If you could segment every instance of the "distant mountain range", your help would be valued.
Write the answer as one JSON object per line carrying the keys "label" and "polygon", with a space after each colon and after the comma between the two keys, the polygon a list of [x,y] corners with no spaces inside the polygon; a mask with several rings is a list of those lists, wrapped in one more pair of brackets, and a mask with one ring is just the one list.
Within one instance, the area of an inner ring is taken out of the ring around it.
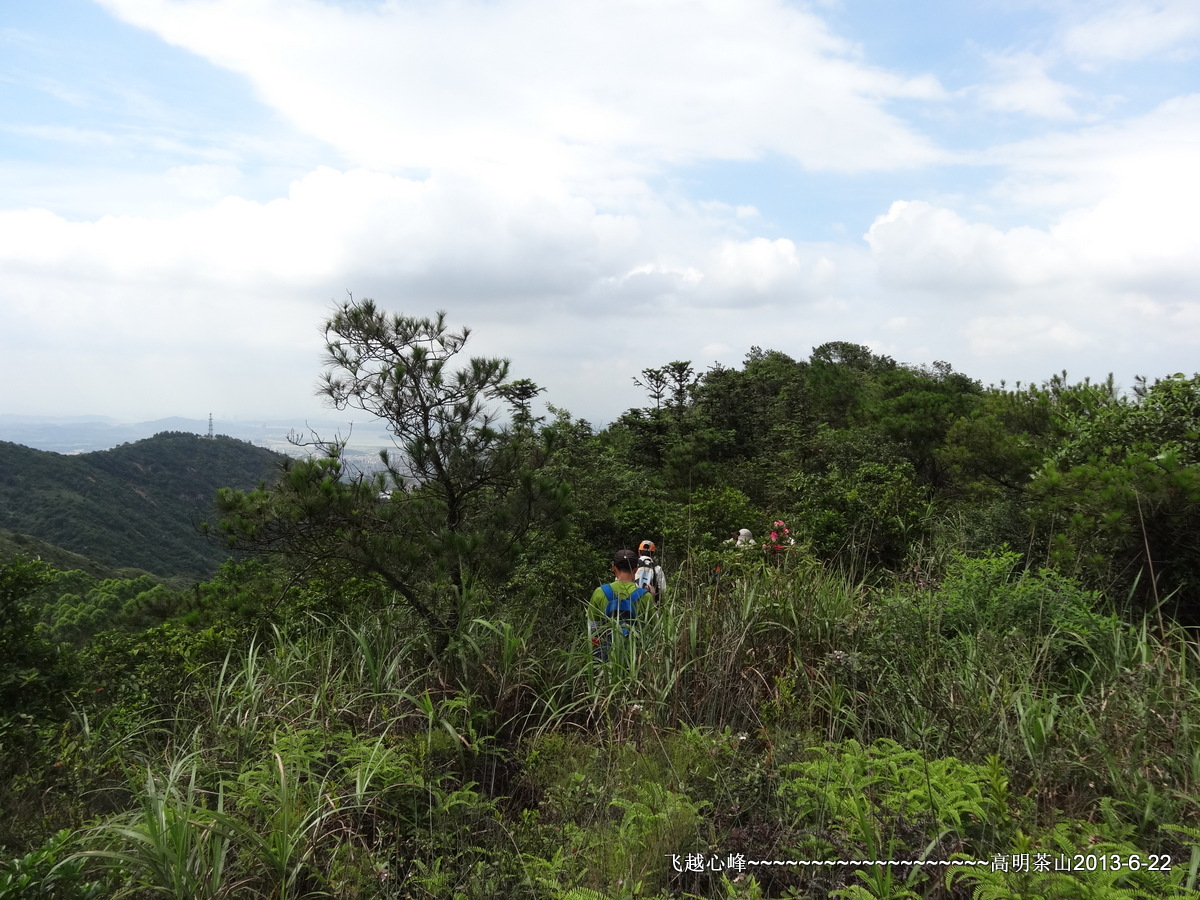
{"label": "distant mountain range", "polygon": [[38,550],[42,541],[110,567],[134,567],[160,576],[208,576],[229,555],[227,549],[199,533],[197,525],[211,516],[213,498],[218,487],[253,488],[262,480],[273,481],[286,457],[270,450],[222,435],[209,439],[194,433],[171,431],[102,451],[66,455],[0,441],[0,531],[13,533],[0,542],[0,548]]}
{"label": "distant mountain range", "polygon": [[[163,432],[187,432],[204,436],[209,432],[209,420],[174,417],[142,422],[129,423],[102,416],[61,417],[0,414],[0,440],[23,445],[30,448],[68,454],[110,449],[125,443],[141,440]],[[337,435],[350,438],[351,449],[368,455],[390,444],[387,432],[374,423],[366,424],[328,419],[299,422],[295,420],[218,420],[212,422],[215,434],[225,435],[282,453],[298,456],[301,452],[287,442],[290,433],[316,430],[322,438],[329,439]]]}

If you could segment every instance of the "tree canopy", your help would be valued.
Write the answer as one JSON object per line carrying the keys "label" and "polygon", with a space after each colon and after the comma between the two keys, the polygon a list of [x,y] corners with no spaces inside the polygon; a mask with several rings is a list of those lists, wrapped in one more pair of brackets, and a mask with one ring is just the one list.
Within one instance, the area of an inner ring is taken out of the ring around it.
{"label": "tree canopy", "polygon": [[[374,476],[352,471],[343,457],[344,441],[314,439],[320,454],[288,464],[277,483],[249,492],[226,490],[219,493],[220,527],[232,547],[283,552],[313,565],[337,560],[384,579],[443,641],[459,625],[474,579],[494,581],[514,560],[532,527],[553,525],[568,502],[567,485],[541,474],[553,448],[535,433],[528,404],[539,388],[526,379],[508,384],[509,361],[475,356],[453,368],[471,332],[448,330],[443,312],[434,319],[388,314],[366,299],[343,302],[326,324],[326,366],[319,390],[335,409],[357,408],[381,419],[393,435],[394,450],[381,452],[384,470]],[[506,408],[512,421],[500,420]]]}

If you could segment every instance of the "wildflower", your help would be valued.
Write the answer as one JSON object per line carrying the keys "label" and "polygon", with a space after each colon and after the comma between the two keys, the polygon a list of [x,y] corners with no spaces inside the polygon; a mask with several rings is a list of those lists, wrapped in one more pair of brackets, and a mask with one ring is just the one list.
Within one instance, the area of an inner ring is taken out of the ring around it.
{"label": "wildflower", "polygon": [[773,529],[769,534],[769,540],[764,546],[768,549],[776,552],[781,551],[787,546],[794,545],[795,541],[790,535],[790,531],[783,520],[776,520],[773,524]]}

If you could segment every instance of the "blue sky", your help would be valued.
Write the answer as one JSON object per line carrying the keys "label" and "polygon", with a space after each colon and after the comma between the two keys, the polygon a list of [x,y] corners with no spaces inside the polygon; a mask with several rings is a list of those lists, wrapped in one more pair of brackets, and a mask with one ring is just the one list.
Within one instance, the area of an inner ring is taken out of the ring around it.
{"label": "blue sky", "polygon": [[0,20],[0,412],[126,417],[316,417],[322,320],[347,291],[412,315],[443,310],[474,329],[473,351],[511,357],[514,374],[543,384],[550,402],[601,423],[640,401],[631,376],[674,359],[737,364],[753,344],[803,358],[825,340],[852,340],[911,364],[943,359],[984,382],[1041,380],[1065,368],[1074,378],[1193,372],[1200,340],[1200,5],[1191,0],[986,0],[951,2],[728,0],[440,0],[339,3],[298,0],[7,0]]}

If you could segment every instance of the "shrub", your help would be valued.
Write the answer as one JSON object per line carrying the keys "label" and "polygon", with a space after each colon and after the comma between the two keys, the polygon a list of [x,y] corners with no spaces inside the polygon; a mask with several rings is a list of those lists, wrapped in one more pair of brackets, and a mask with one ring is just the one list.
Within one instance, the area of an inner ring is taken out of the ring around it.
{"label": "shrub", "polygon": [[1042,641],[1053,673],[1068,678],[1074,671],[1090,672],[1103,656],[1103,648],[1115,629],[1125,628],[1114,614],[1103,611],[1106,604],[1098,592],[1083,590],[1076,581],[1047,568],[1035,572],[1019,569],[1020,554],[1008,551],[973,559],[957,555],[937,594],[926,595],[925,605],[934,605],[943,635],[991,633],[998,641],[1015,634],[1031,642]]}
{"label": "shrub", "polygon": [[107,895],[108,888],[104,883],[87,879],[84,874],[84,859],[68,856],[75,836],[70,830],[64,829],[51,836],[42,846],[20,857],[0,861],[0,900],[96,900]]}

